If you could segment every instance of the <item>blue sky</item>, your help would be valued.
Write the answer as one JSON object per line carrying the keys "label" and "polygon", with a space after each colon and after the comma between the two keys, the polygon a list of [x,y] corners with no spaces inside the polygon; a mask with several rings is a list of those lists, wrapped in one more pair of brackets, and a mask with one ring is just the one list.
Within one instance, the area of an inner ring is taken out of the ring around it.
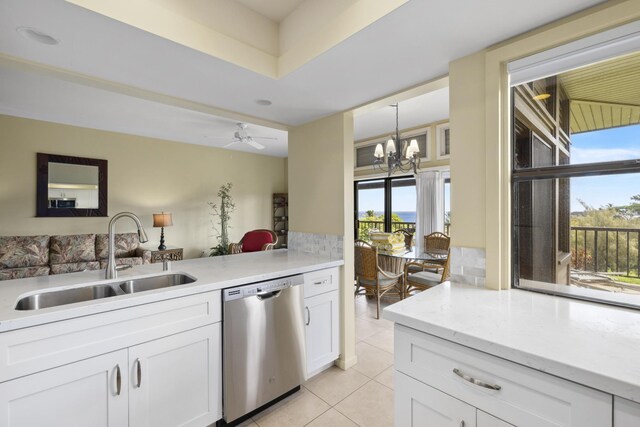
{"label": "blue sky", "polygon": [[[393,189],[392,198],[392,211],[409,211],[414,212],[416,209],[416,192],[415,187],[399,187]],[[360,190],[358,195],[359,205],[359,211],[364,212],[368,210],[373,210],[381,213],[384,209],[384,193],[383,189],[371,189],[369,190]],[[445,211],[449,209],[450,201],[450,195],[449,186],[445,186]]]}
{"label": "blue sky", "polygon": [[[627,159],[640,159],[640,125],[622,127],[572,135],[571,158],[571,164],[611,161]],[[595,208],[611,203],[615,206],[630,204],[630,197],[640,193],[640,174],[628,174],[593,177],[571,178],[571,211],[580,211],[584,210],[578,201],[580,199]]]}

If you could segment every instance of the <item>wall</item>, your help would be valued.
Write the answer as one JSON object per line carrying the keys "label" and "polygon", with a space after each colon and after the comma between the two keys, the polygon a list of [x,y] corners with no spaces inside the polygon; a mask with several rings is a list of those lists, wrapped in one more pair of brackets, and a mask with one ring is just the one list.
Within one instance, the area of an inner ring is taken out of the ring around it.
{"label": "wall", "polygon": [[[449,166],[450,162],[449,159],[437,159],[438,150],[437,143],[437,125],[448,123],[449,119],[410,128],[400,130],[401,140],[402,142],[406,139],[402,135],[419,129],[430,128],[430,134],[428,143],[430,154],[430,161],[421,161],[420,168],[422,170],[437,167],[444,167]],[[375,169],[371,166],[364,169],[354,171],[354,176],[359,179],[367,177],[374,177],[381,174],[380,169]],[[356,146],[360,144],[364,144],[375,141],[380,142],[384,145],[389,137],[389,134],[385,134],[359,141],[355,141]]]}
{"label": "wall", "polygon": [[[152,213],[163,211],[173,213],[174,226],[165,229],[166,245],[184,247],[186,257],[196,257],[215,243],[208,201],[219,203],[216,194],[220,185],[231,181],[234,185],[232,192],[237,208],[231,217],[230,238],[237,242],[247,229],[272,228],[271,193],[286,191],[285,172],[285,159],[194,145],[5,116],[0,117],[0,235],[66,234],[79,233],[103,233],[107,231],[108,218],[36,218],[36,152],[106,159],[109,163],[109,215],[126,210],[139,215],[151,240],[145,246],[158,247],[160,230],[152,227]],[[118,232],[135,230],[133,223],[123,219],[116,227]]]}
{"label": "wall", "polygon": [[290,227],[295,242],[300,242],[309,247],[317,246],[319,252],[324,250],[330,254],[340,252],[345,263],[341,270],[341,287],[340,326],[341,354],[337,365],[346,370],[356,363],[355,348],[355,322],[353,284],[354,266],[353,243],[353,115],[349,113],[335,115],[291,129],[289,135],[288,179]]}
{"label": "wall", "polygon": [[[609,2],[556,22],[486,50],[450,63],[450,107],[452,151],[451,175],[452,185],[452,211],[454,226],[452,237],[452,246],[480,247],[486,249],[486,286],[495,289],[506,289],[510,287],[510,265],[511,253],[510,230],[511,225],[510,212],[510,102],[506,63],[617,26],[640,19],[640,2],[635,0]],[[472,155],[460,153],[454,149],[471,143]]]}

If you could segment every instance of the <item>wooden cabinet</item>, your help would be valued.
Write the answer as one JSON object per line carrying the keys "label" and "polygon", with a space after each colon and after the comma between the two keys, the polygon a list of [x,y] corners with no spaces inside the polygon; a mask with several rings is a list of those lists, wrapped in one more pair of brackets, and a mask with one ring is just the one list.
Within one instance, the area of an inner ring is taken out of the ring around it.
{"label": "wooden cabinet", "polygon": [[129,348],[130,379],[129,384],[129,426],[167,427],[180,426],[203,426],[211,424],[222,417],[221,398],[221,381],[220,324],[218,323]]}
{"label": "wooden cabinet", "polygon": [[[493,420],[482,415],[486,423],[490,422],[501,427],[500,421],[523,427],[579,427],[590,425],[601,427],[612,427],[612,395],[584,386],[502,359],[396,324],[395,331],[395,367],[399,376],[404,375],[423,385],[437,390],[499,419]],[[416,398],[397,385],[397,405],[407,404]],[[397,412],[398,425],[404,425],[402,415]]]}
{"label": "wooden cabinet", "polygon": [[305,274],[304,292],[305,326],[307,369],[308,378],[331,366],[339,356],[339,314],[338,269],[334,268]]}
{"label": "wooden cabinet", "polygon": [[53,425],[69,427],[91,427],[126,426],[128,422],[128,365],[127,350],[124,349],[31,375],[0,384],[0,427],[23,427]]}

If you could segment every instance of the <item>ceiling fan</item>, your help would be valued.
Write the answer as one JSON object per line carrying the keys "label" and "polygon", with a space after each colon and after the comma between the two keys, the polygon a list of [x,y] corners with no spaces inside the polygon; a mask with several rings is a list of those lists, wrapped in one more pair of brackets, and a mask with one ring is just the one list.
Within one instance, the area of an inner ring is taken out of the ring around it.
{"label": "ceiling fan", "polygon": [[233,140],[222,148],[227,148],[235,144],[240,143],[246,144],[258,150],[261,150],[265,148],[265,146],[254,140],[256,139],[273,140],[278,140],[274,137],[263,137],[257,136],[253,137],[248,134],[247,130],[248,124],[240,122],[237,125],[238,129],[235,131]]}

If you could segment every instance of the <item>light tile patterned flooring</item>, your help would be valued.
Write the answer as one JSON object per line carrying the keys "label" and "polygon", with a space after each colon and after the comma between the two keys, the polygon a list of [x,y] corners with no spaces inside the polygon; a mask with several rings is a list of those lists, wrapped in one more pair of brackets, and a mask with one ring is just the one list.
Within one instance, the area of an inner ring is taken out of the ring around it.
{"label": "light tile patterned flooring", "polygon": [[[357,427],[393,427],[394,384],[393,377],[393,323],[384,319],[375,320],[376,302],[360,296],[356,298],[356,351],[359,363],[347,371],[334,367],[312,378],[302,386],[301,390],[243,423],[241,427]],[[389,305],[383,301],[383,307]]]}

